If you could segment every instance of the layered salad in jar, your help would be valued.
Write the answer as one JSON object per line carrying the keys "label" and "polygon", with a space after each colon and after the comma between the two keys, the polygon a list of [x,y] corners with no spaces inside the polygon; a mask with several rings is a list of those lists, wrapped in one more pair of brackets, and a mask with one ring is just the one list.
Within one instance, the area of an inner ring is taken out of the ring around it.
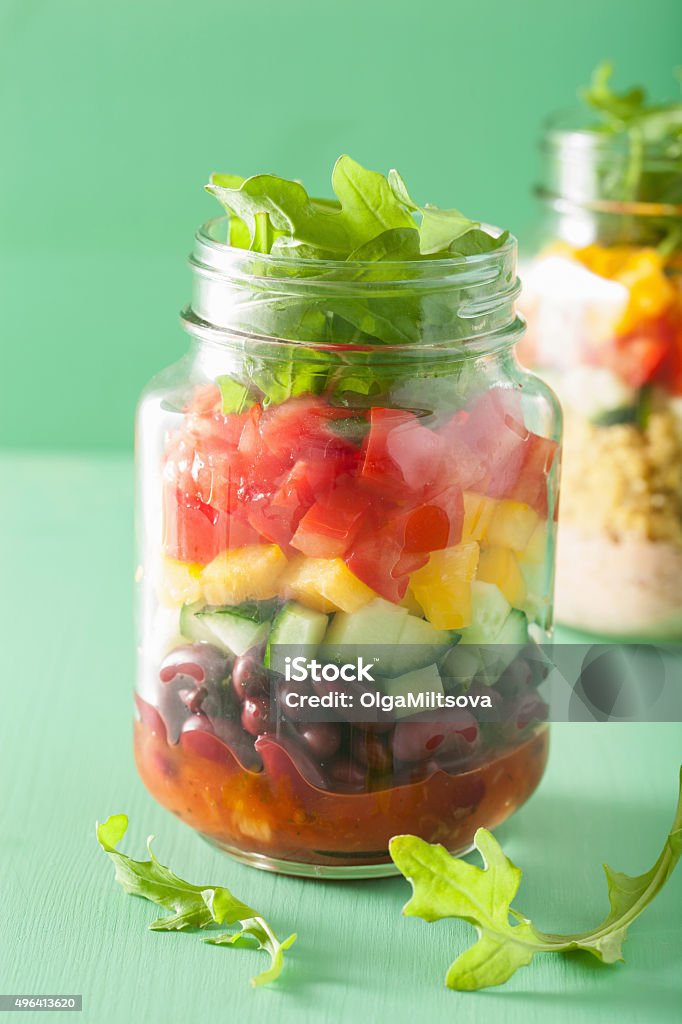
{"label": "layered salad in jar", "polygon": [[[239,302],[231,279],[229,304],[236,325],[220,329],[224,354],[206,317],[219,292],[185,319],[202,352],[187,381],[153,384],[140,408],[142,520],[142,625],[135,747],[141,777],[154,797],[211,841],[253,863],[300,872],[388,864],[388,838],[406,831],[463,851],[479,825],[494,826],[529,796],[541,777],[548,752],[534,645],[550,633],[558,462],[557,429],[551,397],[507,352],[519,329],[513,314],[513,241],[452,211],[416,207],[397,174],[387,180],[343,157],[332,179],[341,202],[309,200],[301,185],[266,175],[245,180],[215,175],[210,186],[229,214],[206,230],[215,251],[242,251],[258,269],[256,296]],[[341,263],[340,245],[372,295],[328,297],[324,287],[282,303],[282,273],[289,288],[306,260]],[[447,265],[468,275],[473,256],[474,275],[451,301],[414,300],[406,267]],[[367,227],[364,211],[343,228],[376,233],[367,241],[320,244],[325,222],[339,212],[348,180],[381,220]],[[394,280],[398,266],[406,299],[376,300],[376,284]],[[411,357],[438,310],[436,350]],[[506,295],[510,321],[497,325],[501,294]],[[273,257],[289,264],[272,280]],[[495,708],[489,716],[477,714],[478,705]]]}
{"label": "layered salad in jar", "polygon": [[613,635],[682,636],[682,104],[651,105],[640,89],[616,94],[609,86],[610,68],[601,68],[586,96],[598,118],[589,129],[556,130],[548,142],[559,167],[543,197],[551,211],[539,252],[524,270],[524,293],[521,305],[529,326],[521,351],[522,360],[543,374],[562,401],[565,422],[562,502],[557,565],[557,617],[569,625]]}

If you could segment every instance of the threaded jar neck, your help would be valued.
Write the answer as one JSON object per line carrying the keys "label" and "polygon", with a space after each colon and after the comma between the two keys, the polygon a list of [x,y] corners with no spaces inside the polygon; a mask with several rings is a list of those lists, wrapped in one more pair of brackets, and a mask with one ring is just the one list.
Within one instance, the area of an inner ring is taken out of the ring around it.
{"label": "threaded jar neck", "polygon": [[387,262],[324,261],[271,256],[239,249],[227,244],[227,219],[223,217],[206,222],[197,232],[190,261],[193,277],[192,299],[182,318],[190,334],[218,341],[239,335],[253,336],[262,341],[299,343],[307,346],[364,349],[449,347],[458,346],[463,350],[486,351],[515,342],[523,329],[514,307],[520,288],[516,272],[516,240],[511,236],[494,251],[463,257]]}

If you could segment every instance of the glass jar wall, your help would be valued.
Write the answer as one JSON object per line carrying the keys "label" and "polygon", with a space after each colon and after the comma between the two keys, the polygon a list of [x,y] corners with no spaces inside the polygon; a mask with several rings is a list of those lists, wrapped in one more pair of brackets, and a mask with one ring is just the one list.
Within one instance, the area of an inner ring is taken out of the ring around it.
{"label": "glass jar wall", "polygon": [[[396,833],[414,833],[457,852],[469,848],[476,828],[496,826],[526,800],[542,777],[549,743],[531,659],[483,661],[478,645],[506,645],[523,652],[550,633],[560,420],[552,392],[518,365],[513,350],[522,326],[516,316],[515,241],[476,257],[383,265],[380,281],[372,264],[295,261],[239,251],[225,244],[225,220],[215,220],[198,232],[193,258],[194,295],[183,321],[192,341],[190,354],[150,383],[138,413],[139,577],[140,632],[135,749],[140,776],[157,800],[215,844],[256,866],[293,873],[337,877],[392,873],[387,840]],[[300,648],[327,667],[364,644],[379,650],[372,676],[337,685],[333,671],[287,680],[286,653]],[[449,696],[454,706],[433,712],[392,712],[385,698],[409,692]],[[455,704],[454,697],[488,689],[494,682],[501,713],[489,722]],[[331,694],[337,703],[322,712],[302,707]],[[355,710],[338,705],[339,690],[352,693]]]}
{"label": "glass jar wall", "polygon": [[522,309],[529,325],[520,356],[550,383],[562,402],[565,420],[562,503],[557,562],[556,618],[571,626],[616,636],[681,637],[682,624],[682,162],[632,133],[581,130],[556,122],[544,138],[545,180],[539,194],[545,211],[533,258],[524,267]]}

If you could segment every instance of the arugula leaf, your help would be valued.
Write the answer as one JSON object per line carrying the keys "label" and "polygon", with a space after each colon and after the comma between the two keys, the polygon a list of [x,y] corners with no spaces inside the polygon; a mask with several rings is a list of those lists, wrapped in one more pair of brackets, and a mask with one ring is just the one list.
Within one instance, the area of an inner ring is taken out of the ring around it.
{"label": "arugula leaf", "polygon": [[356,242],[355,248],[389,229],[414,228],[414,220],[396,199],[387,179],[381,174],[364,168],[346,154],[337,160],[332,173],[332,186],[341,203],[342,213]]}
{"label": "arugula leaf", "polygon": [[388,262],[418,259],[420,254],[419,241],[419,232],[415,224],[408,228],[391,228],[355,249],[348,257],[349,262],[357,261],[366,262]]}
{"label": "arugula leaf", "polygon": [[487,253],[502,247],[509,238],[509,231],[504,231],[498,236],[493,236],[480,229],[472,229],[451,243],[448,251],[451,256],[468,256]]}
{"label": "arugula leaf", "polygon": [[268,953],[271,959],[271,966],[251,981],[254,986],[259,986],[276,980],[279,976],[283,967],[283,953],[292,946],[297,937],[294,933],[280,942],[267,924],[262,918],[255,917],[242,921],[242,930],[231,934],[226,933],[215,937],[205,937],[202,941],[214,945],[231,945],[240,947],[260,949]]}
{"label": "arugula leaf", "polygon": [[[244,222],[234,215],[230,215],[228,222],[228,235],[227,240],[228,244],[240,248],[249,249],[251,242],[249,230],[247,226]],[[214,175],[219,180],[220,185],[227,188],[239,188],[245,179],[240,176],[226,174]]]}
{"label": "arugula leaf", "polygon": [[389,229],[415,227],[412,218],[396,199],[383,175],[363,168],[348,156],[343,155],[337,161],[332,172],[332,184],[340,205],[312,200],[301,183],[269,175],[259,175],[246,179],[237,185],[234,176],[212,175],[207,190],[216,196],[229,212],[243,222],[249,230],[250,246],[254,251],[328,259],[346,259],[352,251]]}
{"label": "arugula leaf", "polygon": [[420,207],[412,200],[402,176],[393,168],[388,175],[388,181],[394,195],[407,209],[420,213],[422,217],[420,229],[420,250],[423,255],[440,253],[448,248],[456,239],[470,231],[480,227],[479,223],[471,220],[455,209],[444,210],[430,204]]}
{"label": "arugula leaf", "polygon": [[[674,205],[682,203],[682,102],[652,103],[643,88],[638,86],[619,92],[612,88],[613,64],[603,62],[594,72],[589,86],[579,91],[581,98],[599,117],[597,124],[586,125],[587,130],[614,137],[616,144],[623,143],[610,148],[601,158],[597,149],[595,158],[603,162],[596,167],[602,197],[619,201],[638,201]],[[621,235],[608,240],[637,244],[656,244],[667,236],[674,225],[670,217],[653,218],[623,221]]]}
{"label": "arugula leaf", "polygon": [[220,389],[222,401],[222,411],[223,415],[228,415],[234,413],[238,414],[248,409],[254,404],[254,399],[250,398],[249,388],[228,375],[222,375],[216,378],[216,383]]}
{"label": "arugula leaf", "polygon": [[229,933],[207,939],[215,944],[240,944],[244,938],[251,936],[260,948],[268,952],[272,962],[268,969],[251,979],[251,984],[256,987],[277,979],[283,966],[283,951],[289,948],[296,939],[295,933],[280,943],[266,921],[252,908],[240,901],[225,887],[198,886],[184,881],[159,862],[151,849],[152,836],[148,841],[149,861],[136,861],[115,849],[127,831],[128,817],[118,813],[97,826],[96,833],[98,841],[115,865],[115,879],[127,893],[142,897],[174,913],[156,920],[148,927],[156,931],[183,930],[189,928],[206,928],[216,925],[241,923],[241,929],[236,933]]}
{"label": "arugula leaf", "polygon": [[305,394],[320,394],[324,389],[334,358],[331,354],[323,353],[305,347],[297,348],[287,345],[282,353],[278,353],[276,359],[270,358],[247,357],[246,366],[252,381],[262,392],[264,405],[281,403],[289,398]]}
{"label": "arugula leaf", "polygon": [[[328,389],[367,395],[388,389],[401,374],[395,359],[383,374],[377,374],[374,354],[368,366],[348,365],[342,346],[365,346],[373,354],[379,345],[449,342],[468,337],[472,322],[461,314],[463,290],[428,277],[428,261],[491,252],[506,242],[507,234],[495,238],[459,211],[414,204],[400,175],[392,170],[387,177],[366,169],[346,155],[339,157],[331,174],[335,199],[311,198],[301,183],[263,174],[245,179],[232,175],[213,174],[207,190],[217,197],[229,214],[229,242],[245,249],[278,257],[272,261],[245,258],[242,271],[252,281],[233,307],[235,328],[243,333],[298,342],[300,347],[275,358],[255,344],[250,348],[249,383],[261,391],[267,403],[283,401],[294,395]],[[223,393],[224,410],[240,408],[252,395],[229,385]],[[301,347],[331,345],[326,364],[318,349]],[[424,263],[424,272],[414,266]]]}
{"label": "arugula leaf", "polygon": [[617,121],[625,122],[641,116],[646,107],[646,93],[639,85],[621,93],[614,92],[610,84],[615,69],[611,62],[602,62],[593,73],[590,85],[582,90],[581,94],[586,103],[598,111]]}
{"label": "arugula leaf", "polygon": [[602,922],[589,932],[565,935],[549,934],[537,930],[529,919],[511,906],[523,874],[505,854],[491,833],[482,828],[477,831],[474,842],[484,862],[483,870],[451,855],[441,846],[429,844],[415,836],[397,836],[390,841],[391,857],[400,871],[412,883],[413,895],[402,911],[406,916],[418,916],[429,922],[448,917],[460,918],[474,925],[479,935],[478,941],[454,961],[446,974],[446,985],[453,989],[469,991],[505,983],[520,967],[529,964],[536,953],[585,950],[607,965],[622,959],[622,945],[629,927],[661,890],[682,855],[682,767],[680,773],[680,794],[673,824],[658,860],[647,873],[633,877],[604,866],[607,880],[610,912]]}

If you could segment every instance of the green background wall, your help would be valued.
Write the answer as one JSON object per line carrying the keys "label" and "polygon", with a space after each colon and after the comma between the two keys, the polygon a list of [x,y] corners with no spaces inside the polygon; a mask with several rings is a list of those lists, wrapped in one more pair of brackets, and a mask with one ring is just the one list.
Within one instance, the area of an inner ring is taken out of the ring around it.
{"label": "green background wall", "polygon": [[345,0],[341,3],[317,0],[0,0],[0,112],[3,144],[0,162],[1,442],[14,447],[113,449],[130,447],[135,399],[146,378],[181,355],[185,342],[176,317],[190,290],[185,261],[194,226],[218,209],[201,188],[213,168],[248,174],[266,170],[302,178],[312,191],[325,193],[333,159],[344,150],[375,169],[400,168],[415,196],[522,230],[529,220],[539,126],[550,109],[567,105],[596,62],[606,56],[617,61],[619,85],[639,78],[661,97],[674,91],[670,68],[682,62],[682,4],[677,0],[573,0],[565,5],[544,0]]}

